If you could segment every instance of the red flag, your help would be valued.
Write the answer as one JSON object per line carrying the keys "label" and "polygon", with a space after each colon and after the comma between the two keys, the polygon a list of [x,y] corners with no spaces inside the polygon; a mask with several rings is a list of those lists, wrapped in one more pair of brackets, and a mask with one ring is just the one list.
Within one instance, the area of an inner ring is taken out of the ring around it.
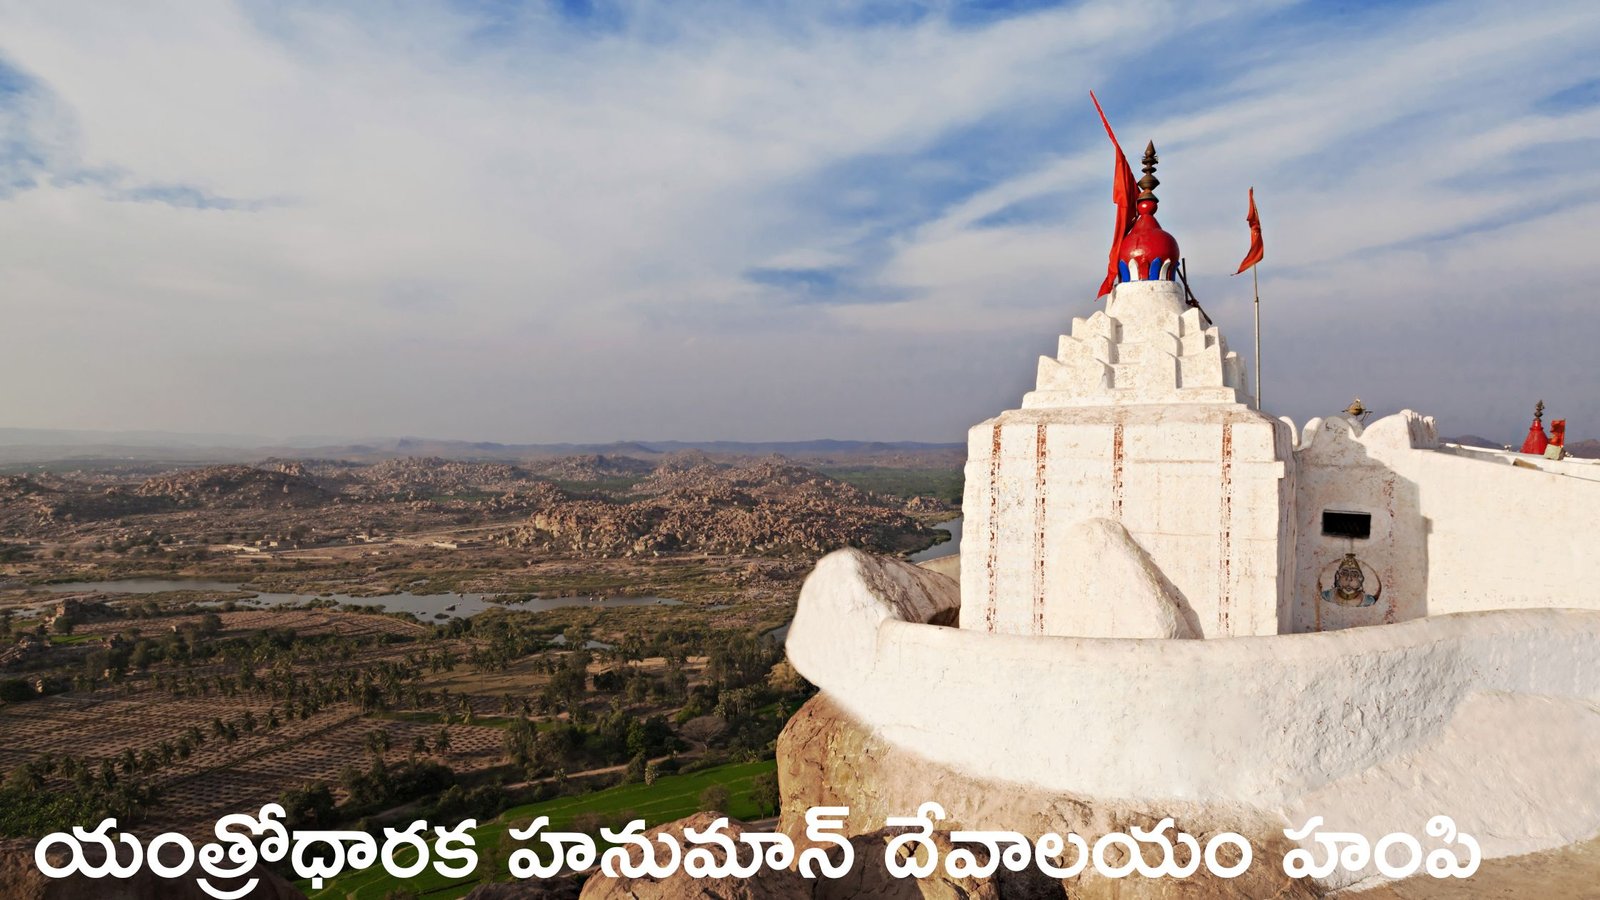
{"label": "red flag", "polygon": [[1137,187],[1132,170],[1096,97],[1091,90],[1091,99],[1115,150],[1114,184],[1112,198],[1117,208],[1116,224],[1109,256],[1107,273],[1097,293],[1097,298],[1108,295],[1117,281],[1121,242],[1132,226],[1136,217],[1133,199],[1137,194]]}
{"label": "red flag", "polygon": [[1260,222],[1255,202],[1253,196],[1253,186],[1249,193],[1249,206],[1247,218],[1251,234],[1251,243],[1248,251],[1235,274],[1239,274],[1260,262],[1264,256],[1264,248]]}

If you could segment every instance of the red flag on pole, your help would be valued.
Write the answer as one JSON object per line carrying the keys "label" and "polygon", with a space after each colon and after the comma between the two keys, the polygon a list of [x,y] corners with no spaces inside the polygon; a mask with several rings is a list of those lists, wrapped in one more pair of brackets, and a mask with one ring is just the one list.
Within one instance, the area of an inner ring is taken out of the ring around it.
{"label": "red flag on pole", "polygon": [[1255,202],[1253,196],[1253,186],[1249,193],[1249,206],[1247,218],[1251,234],[1251,243],[1248,251],[1235,274],[1239,274],[1260,262],[1264,256],[1264,248],[1260,222]]}
{"label": "red flag on pole", "polygon": [[1116,223],[1108,261],[1107,273],[1097,293],[1097,298],[1108,295],[1117,281],[1121,242],[1132,226],[1137,215],[1132,200],[1137,194],[1137,187],[1132,170],[1096,97],[1091,90],[1091,98],[1108,136],[1115,150],[1114,182],[1112,199],[1117,208]]}

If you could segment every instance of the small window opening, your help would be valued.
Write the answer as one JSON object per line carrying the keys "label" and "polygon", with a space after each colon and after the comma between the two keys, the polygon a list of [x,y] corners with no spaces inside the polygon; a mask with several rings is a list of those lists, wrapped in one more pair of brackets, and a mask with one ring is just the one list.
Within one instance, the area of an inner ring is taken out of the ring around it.
{"label": "small window opening", "polygon": [[1355,539],[1369,539],[1371,531],[1371,514],[1328,510],[1323,510],[1322,515],[1322,535]]}

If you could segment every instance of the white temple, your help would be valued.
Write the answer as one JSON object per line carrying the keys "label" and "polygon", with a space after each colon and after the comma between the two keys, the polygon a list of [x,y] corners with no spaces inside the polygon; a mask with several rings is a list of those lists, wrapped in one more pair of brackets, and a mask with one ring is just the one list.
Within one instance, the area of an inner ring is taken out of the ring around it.
{"label": "white temple", "polygon": [[[823,559],[805,585],[788,639],[790,661],[832,701],[888,746],[945,770],[1093,805],[1203,808],[1295,826],[1318,814],[1332,831],[1420,834],[1430,816],[1448,814],[1494,858],[1556,848],[1600,835],[1600,497],[1600,465],[1440,444],[1432,419],[1406,411],[1367,425],[1341,414],[1296,425],[1255,410],[1241,360],[1175,277],[1178,243],[1157,224],[1148,187],[1121,253],[1121,278],[1099,311],[1073,321],[1054,358],[1040,358],[1036,390],[970,432],[958,581],[899,562],[844,550]],[[981,804],[959,815],[968,827],[1014,827],[985,819]],[[1334,875],[1330,890],[1376,875]]]}

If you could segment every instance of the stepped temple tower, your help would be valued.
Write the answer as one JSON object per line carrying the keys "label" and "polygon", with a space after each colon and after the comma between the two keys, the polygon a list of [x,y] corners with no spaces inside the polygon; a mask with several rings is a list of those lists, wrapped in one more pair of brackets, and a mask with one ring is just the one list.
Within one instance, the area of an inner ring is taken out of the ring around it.
{"label": "stepped temple tower", "polygon": [[[1600,463],[1549,454],[1499,452],[1440,442],[1433,420],[1405,409],[1367,424],[1361,405],[1298,425],[1257,410],[1242,361],[1190,294],[1178,241],[1157,222],[1156,154],[1150,146],[1125,229],[1120,220],[1102,309],[1085,297],[1021,403],[970,429],[959,559],[919,566],[846,548],[822,558],[804,585],[786,643],[790,662],[821,691],[790,721],[778,745],[784,832],[802,839],[807,806],[848,805],[850,833],[866,835],[932,799],[945,807],[953,828],[1100,834],[1173,816],[1190,833],[1238,830],[1263,850],[1318,846],[1286,833],[1319,816],[1324,830],[1366,835],[1415,834],[1428,851],[1446,846],[1422,831],[1433,816],[1449,816],[1492,860],[1600,840]],[[1373,866],[1309,878],[1304,887],[1319,893],[1382,881]],[[1250,872],[1266,880],[1229,886],[1230,896],[1277,896],[1282,853]]]}
{"label": "stepped temple tower", "polygon": [[[1036,389],[1023,396],[1021,406],[973,427],[969,433],[961,571],[963,627],[1012,634],[1098,634],[1135,637],[1216,636],[1276,633],[1292,602],[1294,522],[1283,514],[1294,500],[1292,437],[1289,427],[1252,409],[1242,361],[1176,279],[1179,244],[1155,219],[1154,147],[1147,149],[1137,219],[1120,247],[1119,279],[1101,311],[1073,320],[1054,357],[1039,359]],[[1108,550],[1121,566],[1142,572],[1140,611],[1157,615],[1133,618],[1102,593],[1112,587],[1100,573]],[[1169,633],[1138,631],[1140,623],[1170,628]]]}

